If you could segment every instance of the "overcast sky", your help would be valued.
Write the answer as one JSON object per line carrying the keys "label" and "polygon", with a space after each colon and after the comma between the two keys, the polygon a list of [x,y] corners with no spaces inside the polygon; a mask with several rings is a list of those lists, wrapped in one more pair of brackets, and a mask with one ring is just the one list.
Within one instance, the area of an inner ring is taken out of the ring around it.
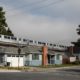
{"label": "overcast sky", "polygon": [[71,43],[69,42],[76,41],[77,41],[78,35],[77,37],[76,30],[76,29],[80,23],[80,0],[0,0],[0,6],[2,6],[6,12],[6,14],[7,22],[9,26],[15,35],[16,36],[32,39],[42,41],[52,42],[54,43],[65,44],[67,45]]}

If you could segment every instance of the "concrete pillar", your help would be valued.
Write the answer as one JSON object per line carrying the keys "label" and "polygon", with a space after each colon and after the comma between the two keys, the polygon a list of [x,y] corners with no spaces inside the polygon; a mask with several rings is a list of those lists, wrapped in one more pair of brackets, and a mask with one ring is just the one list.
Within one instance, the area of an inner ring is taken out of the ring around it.
{"label": "concrete pillar", "polygon": [[45,66],[48,64],[47,56],[48,50],[47,46],[45,46],[47,45],[43,46],[42,51],[43,51],[42,58],[42,65]]}

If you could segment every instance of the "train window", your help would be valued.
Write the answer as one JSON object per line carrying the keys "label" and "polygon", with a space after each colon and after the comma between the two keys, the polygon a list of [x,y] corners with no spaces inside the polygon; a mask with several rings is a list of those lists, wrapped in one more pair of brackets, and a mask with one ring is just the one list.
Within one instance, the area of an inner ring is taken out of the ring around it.
{"label": "train window", "polygon": [[5,36],[3,37],[7,39],[7,36]]}
{"label": "train window", "polygon": [[58,47],[59,47],[59,45],[55,45]]}
{"label": "train window", "polygon": [[52,46],[52,44],[49,45]]}
{"label": "train window", "polygon": [[17,40],[16,36],[15,38],[14,36],[14,40]]}
{"label": "train window", "polygon": [[13,40],[17,40],[17,38],[12,36],[11,39]]}
{"label": "train window", "polygon": [[61,47],[61,45],[58,46]]}
{"label": "train window", "polygon": [[30,43],[33,43],[33,40],[29,40]]}
{"label": "train window", "polygon": [[42,44],[42,42],[38,42],[38,44]]}
{"label": "train window", "polygon": [[43,42],[41,43],[44,45],[47,43]]}
{"label": "train window", "polygon": [[7,36],[7,39],[10,39],[10,36]]}
{"label": "train window", "polygon": [[21,41],[21,38],[19,38],[19,41]]}
{"label": "train window", "polygon": [[9,39],[10,39],[10,36],[4,36],[4,38]]}
{"label": "train window", "polygon": [[15,37],[11,37],[12,41],[14,38]]}
{"label": "train window", "polygon": [[28,40],[24,39],[22,40],[25,42]]}
{"label": "train window", "polygon": [[37,43],[37,41],[34,42]]}
{"label": "train window", "polygon": [[53,46],[56,46],[56,44],[53,44]]}
{"label": "train window", "polygon": [[48,43],[47,44],[48,46]]}

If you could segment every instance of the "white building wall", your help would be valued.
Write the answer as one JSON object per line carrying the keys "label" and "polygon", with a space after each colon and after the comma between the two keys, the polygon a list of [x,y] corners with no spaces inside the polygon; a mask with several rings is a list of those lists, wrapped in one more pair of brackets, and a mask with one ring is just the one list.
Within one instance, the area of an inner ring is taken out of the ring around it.
{"label": "white building wall", "polygon": [[42,60],[42,55],[39,55],[39,60]]}
{"label": "white building wall", "polygon": [[24,66],[24,58],[22,57],[17,58],[19,57],[7,57],[7,60],[5,61],[10,62],[10,67],[18,67],[18,63],[19,65],[19,67]]}
{"label": "white building wall", "polygon": [[76,57],[70,57],[70,62],[75,62],[76,61]]}
{"label": "white building wall", "polygon": [[29,60],[30,58],[29,59],[30,55],[31,54],[28,54],[24,56],[25,58],[25,60]]}
{"label": "white building wall", "polygon": [[6,53],[4,56],[4,62],[6,66],[7,57]]}
{"label": "white building wall", "polygon": [[60,55],[60,60],[62,60],[62,55]]}
{"label": "white building wall", "polygon": [[30,64],[32,66],[38,66],[42,65],[42,55],[38,54],[39,55],[39,59],[38,60],[36,59],[37,60],[32,60],[32,53],[30,56],[31,59]]}
{"label": "white building wall", "polygon": [[29,61],[32,61],[32,54],[29,54]]}

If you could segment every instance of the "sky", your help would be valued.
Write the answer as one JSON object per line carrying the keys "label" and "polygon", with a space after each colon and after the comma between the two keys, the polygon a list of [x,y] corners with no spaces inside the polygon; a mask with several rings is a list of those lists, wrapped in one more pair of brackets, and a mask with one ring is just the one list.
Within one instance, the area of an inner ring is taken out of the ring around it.
{"label": "sky", "polygon": [[2,6],[3,7],[5,12],[6,12],[6,20],[8,24],[8,25],[12,31],[15,35],[15,36],[20,37],[26,38],[27,39],[31,39],[35,40],[48,42],[53,43],[68,45],[72,45],[70,43],[74,41],[78,41],[76,40],[80,37],[76,34],[76,28],[77,30],[79,23],[80,25],[80,0],[0,0],[0,6]]}

